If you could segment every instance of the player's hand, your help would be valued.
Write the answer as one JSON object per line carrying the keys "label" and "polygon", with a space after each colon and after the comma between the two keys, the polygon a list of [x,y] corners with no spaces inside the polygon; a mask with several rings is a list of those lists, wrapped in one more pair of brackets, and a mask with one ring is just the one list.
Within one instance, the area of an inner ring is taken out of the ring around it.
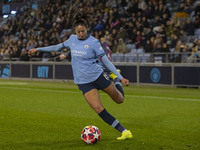
{"label": "player's hand", "polygon": [[129,84],[129,80],[128,80],[124,78],[122,78],[121,81],[125,86],[128,86]]}
{"label": "player's hand", "polygon": [[66,58],[66,55],[62,54],[61,54],[59,58],[61,59],[59,60],[62,60]]}
{"label": "player's hand", "polygon": [[30,58],[31,54],[32,54],[36,52],[38,50],[35,48],[31,49],[28,51],[28,55]]}

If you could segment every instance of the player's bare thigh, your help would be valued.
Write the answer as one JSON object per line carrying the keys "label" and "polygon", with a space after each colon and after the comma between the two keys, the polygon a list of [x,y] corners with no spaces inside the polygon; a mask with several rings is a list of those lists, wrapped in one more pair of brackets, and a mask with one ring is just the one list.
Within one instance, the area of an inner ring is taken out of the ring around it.
{"label": "player's bare thigh", "polygon": [[84,94],[84,96],[89,105],[93,108],[96,113],[98,114],[102,111],[103,111],[104,108],[101,102],[98,90],[97,89],[93,89]]}
{"label": "player's bare thigh", "polygon": [[113,82],[106,88],[102,90],[107,93],[115,102],[119,104],[122,103],[123,103],[124,99],[123,95],[121,94],[115,86]]}

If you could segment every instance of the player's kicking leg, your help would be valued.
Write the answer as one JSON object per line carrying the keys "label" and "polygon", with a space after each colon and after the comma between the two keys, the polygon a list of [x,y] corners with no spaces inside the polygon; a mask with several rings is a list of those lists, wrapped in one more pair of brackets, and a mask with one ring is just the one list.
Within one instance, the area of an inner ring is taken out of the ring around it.
{"label": "player's kicking leg", "polygon": [[[117,90],[113,83],[102,91],[106,92],[116,103],[119,103],[117,104],[123,103],[124,98],[121,93]],[[114,122],[113,120],[112,126],[122,133],[121,137],[118,137],[117,140],[124,140],[129,139],[133,137],[132,133],[121,125],[116,119]],[[105,114],[102,114],[105,112],[103,111],[98,115],[103,116],[109,116]],[[113,126],[114,125],[116,126]]]}
{"label": "player's kicking leg", "polygon": [[[103,106],[100,100],[100,97],[97,89],[92,89],[92,90],[88,92],[85,95],[84,93],[85,98],[88,103],[101,118],[108,124],[122,133],[122,136],[116,139],[119,140],[123,140],[127,139],[132,138],[131,135],[132,135],[130,131],[126,130],[119,122],[116,118],[114,118],[111,114],[107,112],[105,108]],[[115,88],[113,84],[108,87],[113,86],[111,87]]]}
{"label": "player's kicking leg", "polygon": [[[112,79],[115,85],[115,86],[124,97],[124,92],[122,86],[120,82],[120,79],[118,78],[117,77],[114,73],[111,73],[110,76]],[[126,128],[122,133],[121,137],[118,137],[117,140],[124,140],[129,139],[133,137],[132,132],[131,134],[130,130],[126,130]],[[117,70],[120,74],[121,71],[118,69]]]}

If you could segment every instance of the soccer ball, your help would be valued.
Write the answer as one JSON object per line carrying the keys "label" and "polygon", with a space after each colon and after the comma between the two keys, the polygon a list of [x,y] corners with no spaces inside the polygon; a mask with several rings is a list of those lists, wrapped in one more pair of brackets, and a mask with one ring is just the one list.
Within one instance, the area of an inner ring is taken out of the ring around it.
{"label": "soccer ball", "polygon": [[101,135],[100,131],[96,126],[90,125],[91,126],[87,126],[82,130],[81,135],[82,140],[87,144],[94,144],[98,141],[100,140]]}

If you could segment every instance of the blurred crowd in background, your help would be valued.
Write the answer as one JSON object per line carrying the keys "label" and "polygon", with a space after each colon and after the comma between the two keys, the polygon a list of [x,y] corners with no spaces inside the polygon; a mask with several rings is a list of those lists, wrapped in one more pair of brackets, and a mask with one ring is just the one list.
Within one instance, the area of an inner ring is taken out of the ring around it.
{"label": "blurred crowd in background", "polygon": [[[102,38],[104,39],[102,44],[107,46],[111,49],[111,54],[131,54],[140,50],[144,53],[168,53],[173,55],[170,60],[172,62],[182,62],[179,53],[184,53],[185,61],[188,62],[192,62],[196,58],[200,58],[200,0],[117,0],[72,0],[68,1],[62,0],[47,0],[47,4],[44,6],[40,6],[37,10],[27,6],[23,7],[23,9],[18,10],[16,15],[8,18],[0,27],[0,59],[13,58],[24,61],[29,61],[30,59],[27,54],[28,50],[35,47],[40,47],[58,44],[64,42],[73,32],[72,22],[73,8],[85,8],[91,14],[94,19],[91,23],[91,27],[90,31],[93,36],[100,40]],[[39,52],[33,57],[38,58],[51,58],[60,54],[56,53],[43,53]]]}

